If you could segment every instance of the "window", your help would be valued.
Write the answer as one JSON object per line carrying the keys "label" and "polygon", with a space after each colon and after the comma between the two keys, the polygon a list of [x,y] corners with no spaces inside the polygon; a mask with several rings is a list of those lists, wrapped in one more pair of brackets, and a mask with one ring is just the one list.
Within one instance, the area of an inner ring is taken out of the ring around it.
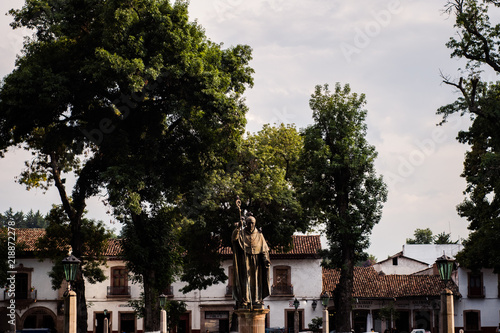
{"label": "window", "polygon": [[[32,276],[33,268],[26,268],[21,264],[14,270],[18,273],[15,274],[15,299],[21,301],[26,301],[31,302],[36,300],[36,289],[32,285]],[[8,299],[8,290],[6,289],[4,293],[4,299]]]}
{"label": "window", "polygon": [[111,270],[111,285],[108,289],[108,296],[126,296],[130,297],[130,288],[128,285],[128,273],[125,267],[112,267]]}
{"label": "window", "polygon": [[225,296],[228,297],[232,297],[233,287],[234,283],[233,278],[233,266],[229,266],[228,271],[228,284],[226,287],[226,291]]}
{"label": "window", "polygon": [[464,311],[464,324],[465,330],[466,332],[475,331],[480,331],[481,328],[480,323],[480,311],[476,310],[471,310],[469,311]]}
{"label": "window", "polygon": [[272,288],[271,295],[293,295],[293,287],[291,283],[291,270],[290,266],[275,266],[273,269],[274,282]]}
{"label": "window", "polygon": [[393,265],[396,266],[398,265],[398,257],[394,257],[392,260]]}
{"label": "window", "polygon": [[468,297],[471,298],[475,298],[484,297],[483,279],[482,274],[483,273],[469,273],[468,276]]}

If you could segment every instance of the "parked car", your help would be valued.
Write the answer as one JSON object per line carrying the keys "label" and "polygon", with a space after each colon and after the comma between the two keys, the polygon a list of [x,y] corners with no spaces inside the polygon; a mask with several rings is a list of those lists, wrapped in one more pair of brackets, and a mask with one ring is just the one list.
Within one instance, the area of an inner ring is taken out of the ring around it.
{"label": "parked car", "polygon": [[410,332],[413,333],[430,333],[430,331],[427,331],[423,329],[414,329]]}

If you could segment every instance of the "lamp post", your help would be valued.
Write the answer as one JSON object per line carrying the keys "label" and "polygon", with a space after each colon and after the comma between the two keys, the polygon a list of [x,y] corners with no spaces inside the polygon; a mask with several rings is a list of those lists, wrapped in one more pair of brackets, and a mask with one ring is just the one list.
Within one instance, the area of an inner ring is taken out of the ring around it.
{"label": "lamp post", "polygon": [[294,333],[298,333],[299,331],[299,319],[298,308],[300,304],[296,297],[293,303],[295,309],[294,316]]}
{"label": "lamp post", "polygon": [[330,297],[327,291],[324,291],[322,295],[321,296],[321,302],[324,308],[323,311],[323,319],[322,332],[325,333],[329,333],[329,319],[328,306],[330,298]]}
{"label": "lamp post", "polygon": [[107,318],[108,313],[107,309],[104,309],[103,312],[104,317],[103,324],[103,333],[108,333],[109,331],[109,321],[108,316]]}
{"label": "lamp post", "polygon": [[436,259],[436,263],[439,273],[441,279],[444,283],[445,287],[441,294],[440,325],[440,333],[454,333],[454,313],[453,294],[451,290],[447,288],[448,281],[450,281],[454,263],[453,259],[443,254],[444,255]]}
{"label": "lamp post", "polygon": [[76,294],[71,288],[71,282],[75,281],[78,268],[80,261],[79,259],[72,255],[70,255],[62,260],[63,268],[64,268],[65,278],[68,283],[68,288],[64,294],[65,300],[65,333],[76,333],[77,313]]}
{"label": "lamp post", "polygon": [[166,304],[167,297],[165,294],[161,294],[159,297],[159,304],[161,309],[160,312],[160,333],[166,333],[168,328],[167,327],[167,316],[166,311],[164,308]]}

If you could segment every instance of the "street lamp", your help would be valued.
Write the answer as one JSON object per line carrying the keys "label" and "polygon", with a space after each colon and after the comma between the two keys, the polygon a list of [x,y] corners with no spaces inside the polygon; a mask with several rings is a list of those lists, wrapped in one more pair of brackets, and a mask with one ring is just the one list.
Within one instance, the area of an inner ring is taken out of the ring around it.
{"label": "street lamp", "polygon": [[451,281],[451,274],[453,269],[454,261],[453,259],[443,254],[444,255],[438,258],[437,257],[436,263],[441,279],[445,282],[445,286],[450,279]]}
{"label": "street lamp", "polygon": [[322,304],[324,308],[323,313],[323,321],[322,328],[323,328],[322,332],[325,333],[329,333],[329,319],[328,306],[330,298],[330,297],[327,291],[325,290],[320,297],[321,301]]}
{"label": "street lamp", "polygon": [[293,303],[295,309],[294,318],[294,333],[298,333],[299,331],[299,321],[298,308],[300,304],[296,297]]}
{"label": "street lamp", "polygon": [[326,292],[325,290],[321,296],[321,301],[324,308],[326,308],[328,305],[330,299],[329,295],[327,291]]}
{"label": "street lamp", "polygon": [[444,255],[436,259],[436,263],[439,273],[441,279],[444,283],[445,287],[441,294],[441,308],[440,313],[441,317],[440,324],[440,333],[454,333],[454,313],[453,294],[451,290],[447,288],[448,283],[451,279],[451,274],[453,269],[454,263],[453,259],[443,254]]}
{"label": "street lamp", "polygon": [[76,294],[71,288],[71,282],[75,281],[78,268],[81,261],[73,255],[70,255],[62,260],[66,280],[68,283],[68,288],[64,294],[65,300],[65,327],[65,333],[76,333],[77,326],[77,322],[76,317],[77,317]]}
{"label": "street lamp", "polygon": [[161,309],[160,312],[160,332],[162,333],[166,333],[167,331],[167,319],[166,310],[164,309],[166,305],[167,297],[166,295],[162,293],[163,294],[159,295],[159,304]]}
{"label": "street lamp", "polygon": [[70,255],[62,260],[63,268],[64,268],[65,278],[68,283],[68,290],[70,290],[71,289],[70,284],[71,286],[71,282],[75,281],[78,267],[81,261],[73,255]]}

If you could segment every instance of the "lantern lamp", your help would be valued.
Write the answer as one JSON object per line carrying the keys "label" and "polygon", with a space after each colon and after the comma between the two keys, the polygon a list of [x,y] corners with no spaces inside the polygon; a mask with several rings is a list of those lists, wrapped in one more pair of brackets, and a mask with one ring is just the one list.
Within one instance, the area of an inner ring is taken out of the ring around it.
{"label": "lantern lamp", "polygon": [[437,257],[436,263],[440,276],[441,280],[445,282],[445,285],[450,279],[451,281],[451,274],[453,269],[454,261],[453,259],[443,254],[444,255],[438,258]]}
{"label": "lantern lamp", "polygon": [[326,308],[328,305],[330,299],[329,295],[327,291],[326,292],[325,290],[321,296],[321,301],[324,308]]}
{"label": "lantern lamp", "polygon": [[70,282],[75,281],[76,277],[76,273],[79,265],[81,261],[73,255],[70,255],[62,260],[66,281]]}
{"label": "lantern lamp", "polygon": [[167,296],[165,294],[161,294],[160,296],[159,294],[159,304],[162,309],[164,308],[166,304]]}

